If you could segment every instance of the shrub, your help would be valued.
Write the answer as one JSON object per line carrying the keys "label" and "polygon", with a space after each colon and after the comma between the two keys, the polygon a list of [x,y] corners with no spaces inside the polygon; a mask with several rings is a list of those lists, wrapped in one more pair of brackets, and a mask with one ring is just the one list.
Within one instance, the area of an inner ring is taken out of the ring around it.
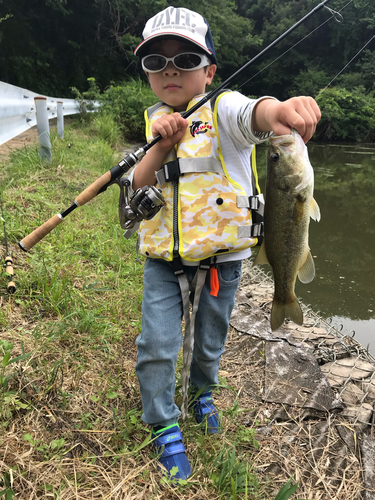
{"label": "shrub", "polygon": [[147,84],[138,79],[125,82],[118,85],[112,85],[99,97],[102,104],[103,111],[112,114],[121,127],[125,137],[130,140],[145,142],[145,134],[144,111],[149,107],[156,103],[158,99]]}
{"label": "shrub", "polygon": [[102,139],[106,142],[111,146],[115,147],[120,141],[122,133],[122,129],[121,125],[117,122],[114,116],[105,111],[96,114],[91,123],[91,129],[94,134]]}
{"label": "shrub", "polygon": [[365,94],[364,87],[358,87],[349,92],[346,88],[334,87],[326,90],[316,98],[322,112],[322,117],[317,129],[316,137],[318,140],[331,141],[366,142],[371,142],[375,140],[375,98],[369,94]]}
{"label": "shrub", "polygon": [[[144,83],[141,79],[125,81],[119,84],[111,84],[102,94],[95,78],[88,78],[89,88],[87,91],[81,92],[73,86],[72,91],[76,94],[76,99],[80,102],[95,101],[99,101],[100,105],[98,118],[93,119],[93,114],[83,115],[84,119],[91,118],[94,122],[94,129],[96,121],[96,132],[106,140],[113,145],[116,141],[116,135],[120,129],[124,137],[129,140],[143,142],[145,141],[145,134],[144,113],[145,109],[156,103],[158,99],[152,91],[148,84]],[[86,108],[90,109],[89,104]]]}

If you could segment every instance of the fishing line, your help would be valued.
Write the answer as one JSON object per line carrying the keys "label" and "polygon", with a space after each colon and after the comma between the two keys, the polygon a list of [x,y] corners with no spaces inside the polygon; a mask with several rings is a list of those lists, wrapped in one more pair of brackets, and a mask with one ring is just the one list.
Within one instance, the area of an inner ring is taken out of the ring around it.
{"label": "fishing line", "polygon": [[338,11],[335,11],[326,5],[323,7],[330,11],[332,15],[320,25],[313,30],[276,58],[259,71],[254,75],[238,86],[237,89],[239,89],[246,84],[252,80],[280,59],[286,54],[293,49],[307,38],[312,34],[319,29],[333,18],[338,22],[342,22],[343,18],[341,11],[345,9],[347,6],[353,2],[353,0],[349,0],[349,2],[345,5]]}
{"label": "fishing line", "polygon": [[324,89],[322,89],[316,97],[315,99],[321,95],[332,83],[351,63],[366,47],[375,37],[375,34],[353,57],[339,72],[327,85]]}
{"label": "fishing line", "polygon": [[5,263],[4,268],[5,266],[5,271],[9,276],[9,282],[7,288],[8,293],[12,294],[16,291],[16,287],[13,281],[14,274],[12,264],[13,266],[13,261],[11,257],[9,252],[7,235],[4,214],[2,200],[1,196],[0,198],[1,218],[3,222],[4,236],[5,245],[6,251]]}
{"label": "fishing line", "polygon": [[[337,22],[341,22],[343,21],[343,17],[340,12],[341,12],[342,8],[340,11],[336,11],[333,9],[327,6],[325,6],[326,9],[331,12],[332,16],[333,17],[334,17]],[[351,3],[350,1],[349,3]]]}

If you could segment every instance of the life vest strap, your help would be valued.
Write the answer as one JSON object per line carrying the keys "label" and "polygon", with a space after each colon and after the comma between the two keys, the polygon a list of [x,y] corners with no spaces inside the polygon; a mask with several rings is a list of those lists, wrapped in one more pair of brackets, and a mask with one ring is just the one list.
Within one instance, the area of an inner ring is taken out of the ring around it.
{"label": "life vest strap", "polygon": [[[188,397],[189,371],[191,363],[194,344],[195,320],[198,309],[201,293],[205,283],[207,273],[210,268],[211,258],[207,258],[200,262],[196,274],[190,284],[184,271],[180,257],[175,257],[172,262],[172,269],[179,282],[183,306],[183,311],[185,322],[185,331],[183,345],[183,366],[181,370],[182,390],[182,397],[181,414],[184,421],[188,413]],[[194,292],[194,299],[192,303],[192,309],[190,314],[190,294]]]}
{"label": "life vest strap", "polygon": [[238,228],[238,238],[258,238],[264,235],[264,224],[265,223],[261,222],[260,223],[254,224],[247,226],[242,226]]}
{"label": "life vest strap", "polygon": [[180,176],[189,173],[203,173],[207,172],[218,173],[223,173],[223,169],[220,161],[212,157],[198,157],[194,158],[178,158],[164,164],[160,170],[156,172],[156,178],[160,187],[167,182],[172,182],[178,180]]}
{"label": "life vest strap", "polygon": [[249,196],[251,197],[244,196],[240,196],[242,195],[237,196],[237,206],[240,208],[248,208],[262,216],[264,215],[264,198],[263,194],[258,194],[260,195]]}

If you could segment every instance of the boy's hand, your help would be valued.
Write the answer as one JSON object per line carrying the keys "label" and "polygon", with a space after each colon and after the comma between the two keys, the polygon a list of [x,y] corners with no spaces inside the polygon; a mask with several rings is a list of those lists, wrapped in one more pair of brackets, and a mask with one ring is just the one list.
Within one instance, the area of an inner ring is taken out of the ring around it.
{"label": "boy's hand", "polygon": [[183,118],[180,113],[176,112],[168,115],[164,115],[154,122],[151,129],[154,138],[160,134],[163,138],[154,146],[167,154],[183,136],[189,123],[188,120]]}
{"label": "boy's hand", "polygon": [[153,137],[157,137],[160,133],[162,137],[147,153],[134,170],[133,183],[133,191],[146,185],[150,186],[155,184],[156,180],[155,175],[155,171],[159,170],[165,161],[165,158],[174,146],[183,136],[189,123],[187,119],[182,118],[181,114],[177,112],[172,114],[162,116],[153,123],[151,129]]}
{"label": "boy's hand", "polygon": [[[314,134],[317,124],[321,117],[321,113],[318,105],[312,97],[301,96],[299,97],[294,97],[283,102],[270,99],[265,99],[258,104],[255,109],[255,117],[253,122],[255,130],[265,131],[272,130],[275,135],[286,135],[291,133],[293,127],[301,136],[306,144]],[[262,128],[257,128],[257,125]]]}

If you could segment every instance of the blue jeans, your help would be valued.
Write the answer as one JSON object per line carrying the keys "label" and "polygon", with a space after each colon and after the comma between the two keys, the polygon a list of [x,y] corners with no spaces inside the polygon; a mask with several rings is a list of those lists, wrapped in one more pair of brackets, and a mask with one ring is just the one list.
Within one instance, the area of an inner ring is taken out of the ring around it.
{"label": "blue jeans", "polygon": [[[180,412],[174,401],[175,391],[175,372],[178,353],[182,344],[182,332],[181,325],[183,314],[182,299],[178,280],[174,274],[170,263],[160,259],[147,259],[144,268],[144,287],[142,309],[142,332],[135,341],[138,349],[136,370],[140,385],[143,409],[142,419],[146,424],[167,426],[177,422]],[[206,281],[202,291],[195,323],[195,340],[190,373],[190,384],[199,390],[203,387],[208,389],[218,383],[218,370],[227,335],[230,317],[235,301],[235,296],[241,276],[241,260],[218,264],[219,291],[217,297],[210,295],[210,272],[207,273]],[[183,266],[190,283],[195,275],[197,267]]]}

